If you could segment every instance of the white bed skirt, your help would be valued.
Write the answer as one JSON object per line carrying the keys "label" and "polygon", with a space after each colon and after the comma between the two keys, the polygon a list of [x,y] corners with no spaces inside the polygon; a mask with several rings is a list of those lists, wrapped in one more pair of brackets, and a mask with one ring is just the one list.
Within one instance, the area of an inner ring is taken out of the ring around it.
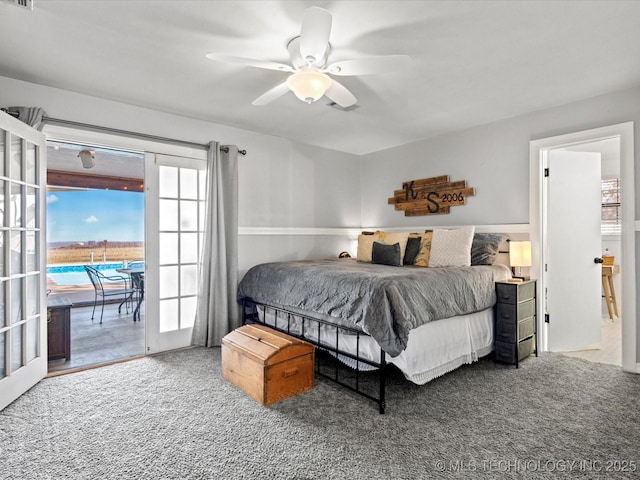
{"label": "white bed skirt", "polygon": [[[396,357],[386,356],[387,362],[396,365],[403,373],[406,378],[416,384],[424,384],[457,368],[464,364],[470,364],[487,355],[493,350],[493,335],[494,313],[493,307],[480,312],[430,322],[410,331],[406,350]],[[379,363],[380,359],[380,348],[373,338],[366,336],[360,336],[358,357]],[[340,335],[337,341],[338,350],[356,355],[356,335]],[[322,327],[320,335],[323,343],[336,347],[335,329]],[[338,354],[339,360],[351,367],[363,370],[373,370],[372,366]],[[261,321],[274,327],[276,321],[273,310],[268,308],[265,316],[263,306],[258,306],[258,313]],[[301,318],[294,315],[291,321],[291,332],[300,335]],[[318,332],[317,328],[307,328],[304,336],[317,342]],[[286,330],[288,322],[282,318],[277,318],[277,327]]]}

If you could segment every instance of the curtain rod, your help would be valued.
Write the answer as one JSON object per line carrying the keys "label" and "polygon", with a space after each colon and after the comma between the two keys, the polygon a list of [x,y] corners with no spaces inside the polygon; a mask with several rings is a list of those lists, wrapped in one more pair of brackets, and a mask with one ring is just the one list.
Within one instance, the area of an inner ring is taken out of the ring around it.
{"label": "curtain rod", "polygon": [[[107,127],[88,124],[67,120],[45,116],[41,117],[44,123],[48,123],[71,126],[80,128],[105,132],[127,136],[132,136],[145,139],[188,146],[193,148],[208,149],[208,145],[199,143],[165,137],[129,131]],[[246,150],[238,150],[238,153],[245,156],[247,152]],[[221,147],[221,150],[228,154],[228,147]]]}

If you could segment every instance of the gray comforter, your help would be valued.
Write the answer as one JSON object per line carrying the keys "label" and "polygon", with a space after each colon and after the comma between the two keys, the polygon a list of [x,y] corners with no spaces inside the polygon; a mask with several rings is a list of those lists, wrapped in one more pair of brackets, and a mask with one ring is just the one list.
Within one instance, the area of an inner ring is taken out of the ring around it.
{"label": "gray comforter", "polygon": [[347,321],[358,326],[376,340],[383,350],[392,356],[400,354],[406,347],[410,330],[431,321],[477,312],[493,306],[496,300],[494,282],[511,277],[509,270],[505,265],[437,268],[411,267],[395,267],[359,262],[352,259],[282,262],[257,265],[249,270],[240,283],[237,297],[239,302],[246,297],[259,303],[314,312]]}

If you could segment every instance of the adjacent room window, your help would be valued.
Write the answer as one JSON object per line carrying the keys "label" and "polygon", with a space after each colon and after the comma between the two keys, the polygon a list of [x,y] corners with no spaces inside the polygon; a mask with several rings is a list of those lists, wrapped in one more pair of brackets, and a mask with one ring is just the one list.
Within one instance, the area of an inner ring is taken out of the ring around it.
{"label": "adjacent room window", "polygon": [[608,179],[602,179],[601,183],[602,197],[601,230],[601,235],[621,235],[621,229],[620,178],[610,178]]}

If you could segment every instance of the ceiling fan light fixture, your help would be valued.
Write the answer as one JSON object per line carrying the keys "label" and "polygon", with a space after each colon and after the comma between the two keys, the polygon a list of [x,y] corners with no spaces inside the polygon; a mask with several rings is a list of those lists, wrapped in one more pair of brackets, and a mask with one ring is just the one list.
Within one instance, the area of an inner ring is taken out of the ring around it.
{"label": "ceiling fan light fixture", "polygon": [[92,168],[95,166],[95,161],[94,156],[92,151],[88,150],[83,150],[79,152],[78,156],[81,160],[82,164],[83,167],[87,169]]}
{"label": "ceiling fan light fixture", "polygon": [[302,71],[293,74],[288,77],[286,83],[290,90],[301,100],[307,103],[311,103],[322,97],[331,85],[332,81],[330,77],[323,73],[315,71]]}

